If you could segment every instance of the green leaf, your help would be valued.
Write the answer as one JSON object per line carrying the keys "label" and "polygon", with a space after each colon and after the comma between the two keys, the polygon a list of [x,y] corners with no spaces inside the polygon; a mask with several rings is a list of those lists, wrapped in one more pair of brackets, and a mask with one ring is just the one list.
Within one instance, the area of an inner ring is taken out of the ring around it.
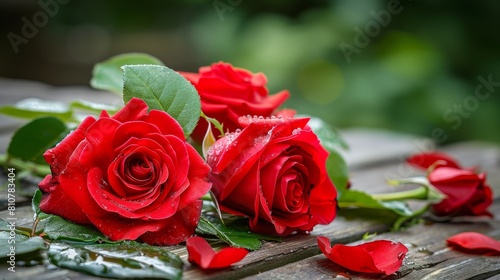
{"label": "green leaf", "polygon": [[123,73],[121,67],[127,65],[151,64],[152,65],[165,65],[160,60],[150,55],[139,53],[128,53],[115,56],[109,59],[95,65],[93,69],[92,76],[90,83],[92,87],[103,90],[107,90],[117,94],[121,94],[123,89]]}
{"label": "green leaf", "polygon": [[338,195],[340,198],[342,196],[347,187],[348,181],[349,180],[348,175],[348,168],[346,163],[342,156],[335,150],[331,150],[326,162],[326,169],[329,176],[332,181],[337,189]]}
{"label": "green leaf", "polygon": [[205,118],[205,120],[213,125],[215,129],[216,129],[220,132],[221,136],[219,137],[223,137],[225,134],[223,127],[223,123],[222,125],[217,119],[206,116],[202,111],[201,113],[201,117]]}
{"label": "green leaf", "polygon": [[111,115],[112,115],[117,112],[120,108],[120,107],[104,104],[96,103],[84,100],[75,100],[70,103],[70,107],[74,109],[79,109],[94,113],[100,114],[103,110],[105,110]]}
{"label": "green leaf", "polygon": [[186,138],[189,136],[196,125],[200,116],[201,110],[200,98],[196,90],[191,83],[176,72],[166,67],[150,65],[131,65],[123,67],[124,71],[124,94],[123,96],[125,103],[134,97],[140,98],[146,102],[150,109],[155,109],[164,111],[177,120],[183,129]]}
{"label": "green leaf", "polygon": [[48,251],[48,256],[50,261],[57,266],[96,276],[125,279],[140,278],[181,279],[182,275],[183,262],[178,256],[161,247],[155,247],[144,244],[138,244],[130,243],[78,246],[61,243],[52,243]]}
{"label": "green leaf", "polygon": [[32,199],[32,209],[35,214],[35,216],[37,216],[41,213],[42,213],[40,209],[40,205],[42,197],[42,194],[40,190],[38,189],[37,189],[34,194],[33,198]]}
{"label": "green leaf", "polygon": [[9,155],[16,158],[41,164],[44,164],[43,153],[48,149],[52,147],[68,134],[67,126],[59,119],[54,117],[43,117],[34,120],[20,128],[15,132],[8,147],[7,151]]}
{"label": "green leaf", "polygon": [[[0,231],[3,231],[8,232],[12,231],[12,224],[8,222],[8,221],[1,218],[0,219]],[[17,226],[15,226],[14,232],[17,234],[22,235],[26,237],[30,236],[31,232],[31,229]]]}
{"label": "green leaf", "polygon": [[32,209],[35,214],[34,215],[34,219],[38,218],[40,219],[44,219],[49,217],[52,215],[44,213],[40,209],[40,205],[42,198],[42,192],[38,189],[37,189],[34,194],[32,201]]}
{"label": "green leaf", "polygon": [[59,216],[45,214],[49,216],[44,219],[42,225],[38,227],[37,233],[43,231],[49,239],[54,240],[63,240],[68,242],[87,243],[104,242],[111,243],[115,243],[110,240],[95,228],[80,225],[70,222]]}
{"label": "green leaf", "polygon": [[0,107],[0,113],[3,114],[14,117],[29,119],[32,119],[40,117],[49,116],[56,117],[67,122],[75,122],[73,115],[73,113],[67,105],[63,103],[54,101],[42,100],[34,98],[29,98],[20,101],[14,105],[9,105]]}
{"label": "green leaf", "polygon": [[47,249],[44,240],[40,237],[37,236],[33,237],[28,237],[24,235],[16,233],[14,239],[10,238],[10,231],[0,231],[0,241],[2,245],[0,248],[0,259],[4,258],[8,258],[7,254],[12,254],[11,250],[11,246],[15,247],[15,253],[16,258],[23,254],[32,253],[42,249]]}
{"label": "green leaf", "polygon": [[278,241],[282,240],[278,237],[263,235],[249,232],[248,229],[244,230],[240,230],[235,228],[231,228],[231,225],[226,226],[217,218],[201,215],[196,231],[199,235],[212,235],[217,237],[231,246],[236,247],[240,247],[252,250],[258,250],[261,246],[261,240],[270,240]]}
{"label": "green leaf", "polygon": [[311,119],[308,124],[316,135],[317,135],[321,142],[322,146],[326,149],[330,151],[338,149],[343,149],[347,150],[349,148],[348,145],[338,131],[334,129],[327,123],[321,119],[313,116],[303,115],[298,115],[302,117],[307,117]]}
{"label": "green leaf", "polygon": [[344,208],[353,207],[369,209],[380,209],[389,210],[400,216],[411,216],[413,213],[406,203],[399,201],[386,201],[388,202],[379,201],[375,199],[367,193],[357,190],[346,190],[343,194],[338,201],[339,207]]}

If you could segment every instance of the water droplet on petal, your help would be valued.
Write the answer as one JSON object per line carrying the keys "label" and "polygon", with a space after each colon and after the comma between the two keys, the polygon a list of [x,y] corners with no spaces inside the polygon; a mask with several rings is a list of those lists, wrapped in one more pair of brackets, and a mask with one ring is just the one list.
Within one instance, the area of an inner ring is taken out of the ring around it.
{"label": "water droplet on petal", "polygon": [[301,128],[296,128],[292,131],[292,135],[296,135],[300,133],[302,130]]}

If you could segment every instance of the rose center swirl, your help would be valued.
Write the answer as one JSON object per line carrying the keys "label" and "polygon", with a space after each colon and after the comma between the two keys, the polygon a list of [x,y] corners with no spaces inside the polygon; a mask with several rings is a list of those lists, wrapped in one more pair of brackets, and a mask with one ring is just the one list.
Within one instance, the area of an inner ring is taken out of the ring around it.
{"label": "rose center swirl", "polygon": [[124,178],[127,182],[132,183],[145,183],[151,180],[154,176],[154,172],[155,170],[153,162],[145,155],[141,153],[131,155],[125,159],[123,167],[124,167],[123,172]]}

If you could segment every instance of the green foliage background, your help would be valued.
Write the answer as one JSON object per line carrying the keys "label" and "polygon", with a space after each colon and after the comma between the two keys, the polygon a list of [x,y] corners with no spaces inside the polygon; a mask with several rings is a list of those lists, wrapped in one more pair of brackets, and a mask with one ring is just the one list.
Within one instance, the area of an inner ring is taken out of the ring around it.
{"label": "green foliage background", "polygon": [[[37,80],[56,85],[88,85],[93,64],[114,55],[127,52],[145,52],[159,58],[169,67],[177,70],[194,71],[200,66],[221,60],[267,75],[271,93],[287,87],[293,95],[286,105],[303,113],[317,116],[338,127],[374,127],[416,134],[434,138],[433,132],[440,128],[443,132],[437,141],[450,142],[475,139],[500,142],[498,123],[500,119],[500,86],[493,87],[488,97],[474,104],[475,89],[481,84],[479,76],[500,83],[500,38],[497,34],[500,29],[500,1],[400,1],[324,0],[304,1],[294,0],[264,1],[236,0],[144,1],[85,1],[71,1],[59,7],[58,12],[25,44],[21,44],[16,55],[6,37],[0,47],[0,76]],[[1,34],[15,33],[20,35],[24,17],[31,20],[34,13],[42,9],[36,1],[3,1],[0,5]],[[350,63],[340,46],[345,43],[355,46],[355,38],[368,27],[373,31],[368,43],[350,56]],[[388,11],[388,2],[398,6],[399,13],[392,14],[386,25],[376,24],[380,11]],[[481,91],[483,95],[489,92],[483,87]],[[220,3],[228,5],[223,11]]]}

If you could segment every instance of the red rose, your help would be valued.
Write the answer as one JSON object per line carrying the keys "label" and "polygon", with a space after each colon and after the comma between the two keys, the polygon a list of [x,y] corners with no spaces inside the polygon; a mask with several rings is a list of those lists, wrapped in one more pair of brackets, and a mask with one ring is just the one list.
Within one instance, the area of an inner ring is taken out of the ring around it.
{"label": "red rose", "polygon": [[329,224],[336,216],[336,190],[326,171],[325,163],[329,153],[321,146],[316,135],[306,127],[308,119],[304,118],[299,119],[243,117],[239,121],[244,130],[227,134],[216,142],[208,151],[208,162],[212,169],[209,178],[213,184],[213,190],[223,210],[233,214],[250,217],[250,226],[253,231],[269,234],[287,235],[295,231],[311,231],[316,224]]}
{"label": "red rose", "polygon": [[193,234],[198,221],[201,209],[200,199],[212,186],[207,180],[207,175],[210,169],[193,147],[186,143],[183,131],[179,124],[165,112],[154,110],[148,113],[148,107],[142,100],[134,98],[112,117],[104,111],[98,120],[88,117],[71,133],[55,147],[45,152],[44,156],[53,171],[39,185],[43,195],[40,207],[43,212],[59,215],[73,222],[92,224],[112,240],[132,240],[139,239],[151,244],[170,245],[180,243]]}
{"label": "red rose", "polygon": [[469,170],[464,170],[451,167],[438,167],[428,174],[429,182],[446,196],[440,203],[432,205],[431,211],[438,216],[482,216],[480,215],[493,216],[486,210],[492,203],[492,193],[491,188],[485,183],[486,177],[485,173],[477,174]]}
{"label": "red rose", "polygon": [[491,189],[486,183],[486,173],[477,174],[471,169],[463,169],[457,161],[448,155],[443,153],[436,152],[432,153],[423,153],[414,155],[406,159],[408,163],[420,169],[427,169],[427,176],[430,183],[446,196],[440,203],[432,205],[431,211],[437,216],[482,216],[480,215],[493,216],[486,210],[492,202],[492,193]]}
{"label": "red rose", "polygon": [[[231,64],[221,62],[199,68],[199,73],[195,73],[179,72],[195,86],[200,96],[201,101],[202,111],[209,117],[215,118],[222,123],[225,131],[233,132],[237,129],[241,127],[238,122],[239,116],[254,115],[267,117],[272,115],[275,110],[289,97],[289,92],[284,90],[274,95],[268,95],[268,90],[266,86],[267,80],[264,74],[260,73],[255,74],[243,69],[233,67]],[[207,129],[207,121],[201,118],[191,137],[197,142],[201,142]],[[214,128],[213,132],[216,137],[221,134]]]}

